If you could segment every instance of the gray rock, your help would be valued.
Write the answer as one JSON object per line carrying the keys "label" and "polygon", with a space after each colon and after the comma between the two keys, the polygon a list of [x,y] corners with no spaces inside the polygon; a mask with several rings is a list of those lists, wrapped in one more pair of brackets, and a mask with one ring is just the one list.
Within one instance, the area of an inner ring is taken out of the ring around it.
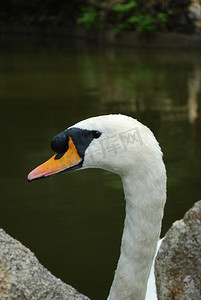
{"label": "gray rock", "polygon": [[197,20],[201,19],[201,4],[199,0],[192,0],[191,3],[188,8],[187,11],[189,18],[193,20],[191,21],[199,21]]}
{"label": "gray rock", "polygon": [[73,288],[54,276],[46,269],[41,265],[33,253],[19,242],[8,235],[0,228],[0,299],[14,300],[61,300],[65,299],[72,300],[88,300],[90,299],[80,294]]}
{"label": "gray rock", "polygon": [[201,201],[199,201],[186,213],[183,219],[174,223],[166,235],[163,241],[157,256],[155,267],[156,281],[158,297],[159,300],[200,300],[201,298]]}

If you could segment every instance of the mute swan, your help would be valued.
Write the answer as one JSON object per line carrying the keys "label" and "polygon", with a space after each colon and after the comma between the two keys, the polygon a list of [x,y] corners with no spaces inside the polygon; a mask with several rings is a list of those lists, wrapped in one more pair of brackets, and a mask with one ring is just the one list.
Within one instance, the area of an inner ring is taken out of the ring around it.
{"label": "mute swan", "polygon": [[148,279],[150,272],[153,263],[161,228],[161,224],[166,196],[166,172],[162,157],[162,153],[158,143],[153,134],[148,128],[133,118],[118,114],[120,115],[108,115],[95,117],[84,120],[68,128],[52,139],[51,146],[56,153],[53,157],[29,173],[28,178],[29,181],[49,176],[54,174],[77,169],[96,168],[101,168],[116,173],[121,176],[126,202],[126,214],[124,228],[121,245],[121,252],[114,278],[108,298],[110,300],[146,300],[150,300],[157,299],[154,278],[149,279],[149,284],[147,289]]}

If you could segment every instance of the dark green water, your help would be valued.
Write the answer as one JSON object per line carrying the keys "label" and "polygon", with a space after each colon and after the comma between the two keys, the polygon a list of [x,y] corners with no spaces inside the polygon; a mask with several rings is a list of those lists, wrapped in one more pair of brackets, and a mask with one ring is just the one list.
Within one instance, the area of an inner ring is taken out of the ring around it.
{"label": "dark green water", "polygon": [[182,218],[185,211],[201,198],[201,54],[196,52],[121,49],[90,47],[83,44],[76,44],[71,41],[64,43],[58,40],[25,40],[17,39],[1,39],[0,48],[1,158],[0,186],[1,195],[0,226],[10,234],[32,250],[43,264],[57,276],[94,300],[106,299],[113,276],[118,257],[124,216],[124,202],[120,179],[115,175],[99,170],[82,171],[55,176],[44,180],[28,183],[26,177],[29,171],[52,155],[49,145],[50,140],[54,135],[76,122],[87,117],[110,113],[121,113],[131,115],[150,127],[161,144],[168,173],[168,197],[162,231],[163,235],[175,220]]}

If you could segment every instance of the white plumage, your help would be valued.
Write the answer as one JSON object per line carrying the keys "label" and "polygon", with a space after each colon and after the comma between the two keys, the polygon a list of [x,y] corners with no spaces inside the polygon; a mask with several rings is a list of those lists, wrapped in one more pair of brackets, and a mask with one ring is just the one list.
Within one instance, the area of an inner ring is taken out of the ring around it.
{"label": "white plumage", "polygon": [[[126,215],[121,247],[121,252],[110,293],[108,300],[144,300],[147,290],[146,300],[157,300],[153,268],[150,276],[150,271],[156,251],[160,233],[164,206],[166,199],[166,172],[162,157],[162,152],[152,132],[145,126],[133,118],[122,115],[108,115],[91,118],[80,122],[73,126],[91,130],[99,130],[102,134],[99,139],[92,141],[86,152],[84,161],[83,168],[102,168],[114,172],[121,176],[125,195],[126,205]],[[110,148],[112,143],[115,143],[120,148],[115,151],[107,151],[107,143]],[[149,276],[149,284],[147,289],[147,282]],[[100,150],[102,145],[102,152]]]}

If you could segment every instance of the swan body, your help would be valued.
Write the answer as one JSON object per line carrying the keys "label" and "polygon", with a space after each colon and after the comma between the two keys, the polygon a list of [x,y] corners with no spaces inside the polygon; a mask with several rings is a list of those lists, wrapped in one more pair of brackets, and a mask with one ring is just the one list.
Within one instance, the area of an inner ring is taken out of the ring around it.
{"label": "swan body", "polygon": [[145,300],[156,300],[158,299],[157,296],[156,286],[155,277],[154,271],[155,259],[157,255],[157,253],[159,249],[163,239],[160,239],[157,244],[157,248],[154,259],[152,265],[150,273],[148,280],[147,287],[146,296]]}
{"label": "swan body", "polygon": [[95,168],[101,168],[118,174],[122,180],[126,203],[126,213],[121,245],[121,249],[120,256],[112,285],[109,293],[108,300],[146,300],[157,300],[155,287],[154,276],[149,279],[148,289],[147,284],[151,269],[153,274],[153,263],[161,228],[161,224],[166,196],[166,172],[162,157],[162,153],[160,147],[153,134],[148,128],[136,120],[130,117],[118,114],[119,115],[108,115],[95,117],[84,120],[68,128],[54,138],[51,143],[52,148],[56,153],[52,158],[32,171],[28,176],[29,181],[62,172],[76,169]]}

